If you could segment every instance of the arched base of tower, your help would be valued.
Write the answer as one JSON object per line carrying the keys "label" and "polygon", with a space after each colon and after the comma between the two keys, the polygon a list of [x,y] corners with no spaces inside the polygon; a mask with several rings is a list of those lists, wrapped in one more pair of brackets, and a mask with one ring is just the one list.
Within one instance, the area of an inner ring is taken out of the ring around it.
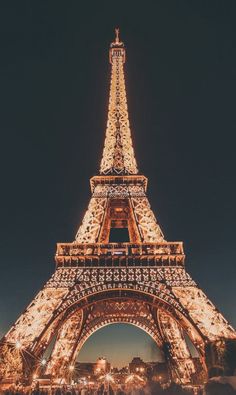
{"label": "arched base of tower", "polygon": [[[117,323],[126,323],[134,325],[140,328],[150,335],[162,352],[168,366],[170,380],[182,385],[193,384],[199,384],[205,381],[207,376],[203,353],[200,347],[201,339],[197,332],[193,334],[192,338],[195,342],[195,346],[199,351],[198,356],[193,359],[186,341],[184,330],[184,320],[178,320],[178,314],[174,314],[174,310],[162,303],[153,303],[148,295],[120,290],[116,292],[103,292],[94,299],[88,297],[86,304],[76,303],[66,309],[57,321],[57,326],[52,323],[45,332],[43,337],[34,346],[35,354],[31,351],[5,343],[2,348],[5,362],[2,366],[2,372],[6,382],[12,383],[19,382],[30,384],[33,380],[41,378],[55,384],[70,383],[71,379],[71,371],[75,364],[76,358],[83,345],[90,336],[99,329],[107,325]],[[44,358],[45,348],[40,347],[40,342],[45,343],[45,338],[50,339],[54,344],[47,362]],[[41,362],[45,361],[45,365]]]}
{"label": "arched base of tower", "polygon": [[[182,266],[174,266],[154,265],[145,258],[135,255],[135,261],[128,257],[120,266],[94,266],[94,261],[91,257],[90,267],[72,266],[59,267],[51,278],[0,343],[0,376],[1,380],[12,380],[26,382],[32,381],[34,376],[41,377],[41,372],[50,376],[52,380],[69,380],[68,371],[75,362],[77,354],[88,337],[101,327],[116,322],[123,322],[133,324],[147,332],[152,337],[164,354],[169,367],[171,380],[185,385],[204,381],[207,377],[206,340],[215,344],[224,338],[235,339],[236,335],[234,331],[196,285]],[[198,358],[192,358],[185,335],[188,336],[198,353]],[[41,364],[46,351],[53,344],[51,354],[45,365]],[[145,245],[148,254],[159,254],[161,249],[151,249]],[[85,259],[90,260],[89,252]],[[119,257],[123,253],[123,244]],[[137,247],[124,245],[132,249]],[[133,266],[133,262],[140,265]]]}

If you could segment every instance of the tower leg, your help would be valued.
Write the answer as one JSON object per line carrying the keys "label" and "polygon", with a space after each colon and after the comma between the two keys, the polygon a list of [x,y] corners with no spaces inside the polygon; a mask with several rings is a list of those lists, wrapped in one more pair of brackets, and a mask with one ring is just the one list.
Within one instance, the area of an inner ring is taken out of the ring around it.
{"label": "tower leg", "polygon": [[182,287],[173,287],[172,290],[174,294],[178,299],[182,305],[187,311],[192,320],[201,333],[210,341],[215,341],[221,338],[228,339],[236,339],[236,334],[235,330],[231,327],[227,321],[208,298],[201,289],[196,286],[185,287],[181,286]]}
{"label": "tower leg", "polygon": [[72,364],[71,366],[72,359],[77,342],[80,335],[81,327],[82,327],[83,315],[82,310],[76,310],[63,324],[60,329],[58,333],[46,371],[46,374],[52,375],[50,376],[55,379],[59,378],[65,382],[67,382],[72,372]]}
{"label": "tower leg", "polygon": [[52,326],[50,323],[54,312],[60,304],[64,296],[68,292],[68,288],[55,289],[57,288],[47,288],[47,286],[42,290],[41,290],[15,324],[1,341],[0,344],[0,378],[10,380],[13,382],[24,379],[25,381],[30,375],[32,370],[37,364],[40,357],[49,343],[54,331],[58,320],[53,320]]}
{"label": "tower leg", "polygon": [[163,350],[169,365],[170,369],[172,373],[172,380],[182,384],[192,383],[192,376],[196,371],[194,363],[184,337],[183,330],[172,317],[164,312],[159,312],[158,316],[159,320],[160,330],[162,334],[164,343]]}

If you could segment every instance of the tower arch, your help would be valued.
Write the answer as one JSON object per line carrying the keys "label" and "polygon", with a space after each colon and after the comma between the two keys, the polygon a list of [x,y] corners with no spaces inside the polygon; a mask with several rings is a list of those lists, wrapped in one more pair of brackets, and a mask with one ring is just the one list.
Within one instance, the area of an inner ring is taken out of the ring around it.
{"label": "tower arch", "polygon": [[[159,348],[165,352],[169,368],[174,371],[173,379],[179,382],[184,383],[190,382],[192,376],[196,375],[196,369],[183,333],[188,334],[192,342],[199,353],[198,360],[198,370],[201,364],[201,375],[206,374],[206,367],[204,363],[204,343],[196,328],[172,306],[156,298],[152,300],[149,294],[143,292],[126,290],[116,289],[109,292],[102,291],[99,295],[91,295],[86,299],[86,303],[74,303],[68,307],[61,319],[62,324],[58,332],[57,338],[47,369],[47,374],[51,374],[56,381],[62,375],[66,376],[68,367],[74,364],[76,356],[87,339],[96,331],[106,325],[113,323],[128,323],[136,326],[142,329],[152,337]],[[172,365],[174,360],[171,356],[178,355],[181,363]],[[168,344],[168,350],[164,347]]]}

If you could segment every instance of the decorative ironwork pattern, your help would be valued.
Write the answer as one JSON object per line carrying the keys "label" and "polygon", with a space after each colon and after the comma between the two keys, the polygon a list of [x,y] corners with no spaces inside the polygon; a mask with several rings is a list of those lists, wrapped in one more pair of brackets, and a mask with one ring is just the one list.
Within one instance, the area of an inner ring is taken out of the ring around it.
{"label": "decorative ironwork pattern", "polygon": [[68,373],[68,368],[70,364],[73,352],[76,347],[77,342],[80,334],[80,330],[82,325],[82,319],[83,317],[82,310],[77,311],[66,320],[61,327],[58,333],[56,341],[47,367],[46,374],[51,374],[57,377],[65,377],[66,373]]}
{"label": "decorative ironwork pattern", "polygon": [[107,199],[105,198],[96,198],[92,197],[89,204],[88,209],[85,214],[84,218],[76,236],[76,241],[79,243],[95,243],[97,240],[105,210]]}
{"label": "decorative ironwork pattern", "polygon": [[5,339],[8,343],[13,344],[19,343],[23,348],[30,348],[33,344],[35,340],[39,337],[63,299],[64,296],[68,293],[68,289],[61,287],[60,289],[52,288],[45,288],[41,291],[39,293],[14,325],[6,335]]}
{"label": "decorative ironwork pattern", "polygon": [[191,377],[195,372],[195,367],[190,353],[184,337],[183,330],[171,316],[163,312],[159,312],[158,317],[164,341],[167,357],[170,358],[172,367],[172,375],[175,376],[175,381],[178,381],[183,384],[191,383]]}
{"label": "decorative ironwork pattern", "polygon": [[148,201],[147,196],[141,197],[131,198],[132,203],[134,210],[135,215],[141,234],[143,242],[160,242],[164,241],[164,237],[159,225],[158,225],[157,221]]}
{"label": "decorative ironwork pattern", "polygon": [[115,198],[144,197],[146,197],[145,191],[143,186],[141,185],[127,185],[123,184],[119,185],[114,184],[97,185],[95,190],[93,194],[93,198],[105,198],[103,197]]}
{"label": "decorative ironwork pattern", "polygon": [[152,337],[160,347],[162,344],[162,340],[154,317],[151,310],[150,306],[142,302],[127,300],[123,301],[107,301],[100,303],[98,303],[90,308],[80,336],[80,340],[74,353],[74,359],[84,343],[95,331],[104,326],[113,323],[130,323],[142,329]]}
{"label": "decorative ironwork pattern", "polygon": [[180,267],[157,267],[153,268],[145,267],[140,268],[136,267],[132,268],[128,267],[122,268],[93,268],[58,268],[46,285],[47,288],[73,287],[75,284],[86,283],[90,286],[97,284],[101,284],[109,282],[115,283],[120,282],[132,283],[141,282],[157,283],[156,282],[164,283],[169,287],[192,287],[196,285],[184,268]]}
{"label": "decorative ironwork pattern", "polygon": [[117,199],[128,198],[131,203],[130,205],[133,209],[137,225],[143,242],[164,242],[164,237],[160,227],[158,224],[145,193],[143,186],[139,185],[122,185],[106,184],[96,186],[83,220],[76,236],[76,242],[81,243],[93,243],[97,242],[101,228],[103,219],[106,211],[108,200],[119,198]]}
{"label": "decorative ironwork pattern", "polygon": [[10,348],[8,344],[3,344],[0,348],[1,361],[0,362],[0,382],[2,377],[4,378],[13,377],[17,380],[21,378],[24,367],[22,355],[20,350],[15,347],[10,346]]}
{"label": "decorative ironwork pattern", "polygon": [[208,299],[202,290],[196,287],[185,287],[183,288],[173,288],[173,292],[184,307],[188,311],[191,318],[192,318],[196,325],[207,339],[214,341],[220,338],[224,338],[235,339],[236,335],[235,330],[231,327],[227,321],[222,315],[215,307],[212,302]]}

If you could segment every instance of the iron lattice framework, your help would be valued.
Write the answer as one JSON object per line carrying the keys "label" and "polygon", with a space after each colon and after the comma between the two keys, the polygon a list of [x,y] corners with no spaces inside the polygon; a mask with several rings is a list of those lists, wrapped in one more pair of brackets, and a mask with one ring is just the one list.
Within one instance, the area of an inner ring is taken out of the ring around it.
{"label": "iron lattice framework", "polygon": [[110,55],[110,62],[112,66],[110,92],[108,117],[104,150],[100,168],[100,174],[137,174],[138,171],[133,149],[128,114],[123,65],[125,61],[125,53],[124,44],[119,39],[117,31],[115,42],[111,44]]}
{"label": "iron lattice framework", "polygon": [[[110,46],[111,79],[109,107],[105,143],[99,175],[91,179],[92,196],[86,213],[73,243],[58,243],[56,255],[56,269],[53,275],[1,341],[0,346],[0,380],[12,382],[18,379],[32,380],[33,374],[40,372],[40,361],[54,338],[54,344],[44,372],[55,381],[68,378],[68,368],[75,363],[76,356],[87,338],[98,329],[110,323],[121,322],[132,323],[150,334],[162,351],[168,363],[172,379],[183,384],[204,380],[206,376],[206,345],[222,345],[226,339],[236,339],[236,333],[186,271],[184,261],[184,254],[182,242],[166,242],[146,196],[147,178],[138,173],[131,137],[128,115],[123,66],[125,62],[125,49],[116,30],[116,39]],[[126,230],[127,242],[111,242],[111,232]],[[187,334],[198,352],[198,357],[192,358],[186,339]]]}

